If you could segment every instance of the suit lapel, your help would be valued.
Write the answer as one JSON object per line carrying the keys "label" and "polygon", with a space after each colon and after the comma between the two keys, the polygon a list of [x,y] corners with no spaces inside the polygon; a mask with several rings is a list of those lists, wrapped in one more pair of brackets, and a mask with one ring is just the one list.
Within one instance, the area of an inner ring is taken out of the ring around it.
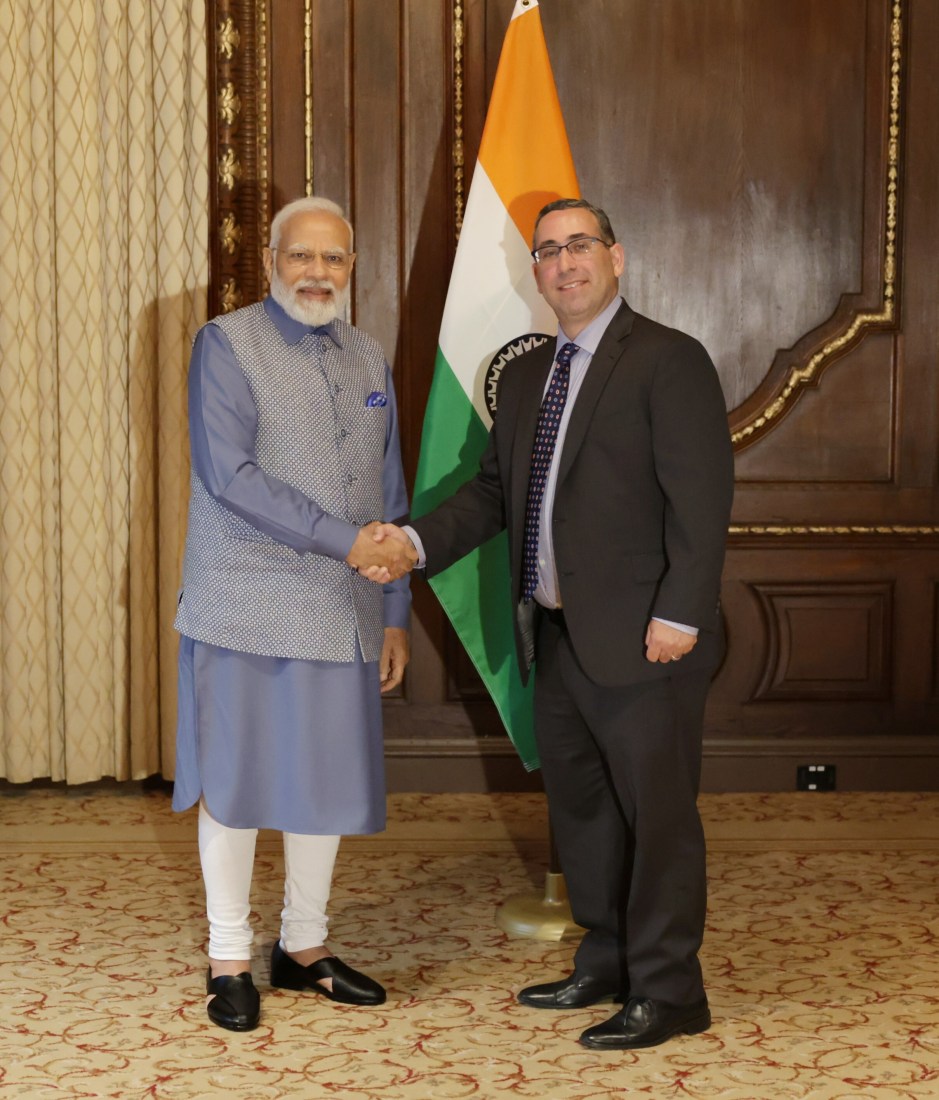
{"label": "suit lapel", "polygon": [[558,486],[563,482],[585,438],[596,407],[612,372],[623,354],[625,342],[631,331],[635,314],[624,300],[622,305],[609,324],[590,363],[576,398],[566,431],[558,473]]}

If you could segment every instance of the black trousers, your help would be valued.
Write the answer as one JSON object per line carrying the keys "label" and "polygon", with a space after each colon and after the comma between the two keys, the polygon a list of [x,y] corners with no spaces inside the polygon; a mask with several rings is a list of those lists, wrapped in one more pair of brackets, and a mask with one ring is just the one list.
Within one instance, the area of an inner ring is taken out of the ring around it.
{"label": "black trousers", "polygon": [[535,729],[553,831],[576,922],[588,930],[575,955],[576,972],[620,982],[631,996],[652,998],[676,1005],[689,1004],[705,996],[698,955],[706,916],[706,860],[704,836],[696,804],[700,776],[703,715],[710,674],[675,675],[623,687],[597,686],[582,671],[562,623],[539,614],[536,649]]}

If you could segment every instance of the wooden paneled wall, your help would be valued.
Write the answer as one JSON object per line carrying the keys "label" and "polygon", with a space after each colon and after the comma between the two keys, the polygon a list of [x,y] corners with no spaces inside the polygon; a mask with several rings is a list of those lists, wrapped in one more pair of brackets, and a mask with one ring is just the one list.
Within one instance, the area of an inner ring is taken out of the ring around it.
{"label": "wooden paneled wall", "polygon": [[[737,453],[737,489],[723,597],[729,644],[709,705],[704,782],[711,789],[793,789],[798,763],[836,764],[842,788],[939,787],[939,316],[935,258],[939,253],[939,142],[939,4],[926,0],[541,0],[541,14],[583,194],[607,210],[628,255],[622,290],[634,308],[700,337],[719,366]],[[381,341],[395,369],[407,472],[413,477],[449,268],[512,0],[214,0],[210,36],[215,156],[211,292],[220,311],[263,295],[259,256],[272,212],[286,200],[312,190],[343,203],[356,226],[355,321]],[[412,662],[404,692],[385,706],[391,783],[419,789],[528,785],[485,694],[428,589],[417,581]]]}

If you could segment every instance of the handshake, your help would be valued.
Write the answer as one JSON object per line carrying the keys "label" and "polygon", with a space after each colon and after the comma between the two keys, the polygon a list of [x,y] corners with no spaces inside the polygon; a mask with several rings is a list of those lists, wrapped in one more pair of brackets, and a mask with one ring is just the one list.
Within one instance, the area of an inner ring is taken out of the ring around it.
{"label": "handshake", "polygon": [[375,583],[384,584],[401,577],[412,570],[418,561],[418,553],[407,534],[399,527],[393,524],[375,521],[361,528],[351,549],[345,560],[351,568]]}

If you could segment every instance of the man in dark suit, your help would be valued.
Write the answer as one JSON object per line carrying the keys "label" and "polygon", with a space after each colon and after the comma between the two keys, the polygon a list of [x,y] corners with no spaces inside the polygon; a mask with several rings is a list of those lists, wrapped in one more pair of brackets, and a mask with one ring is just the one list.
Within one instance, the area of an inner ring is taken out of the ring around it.
{"label": "man in dark suit", "polygon": [[[559,338],[511,362],[501,376],[497,414],[478,474],[447,501],[407,529],[431,576],[504,528],[508,528],[520,667],[524,678],[535,667],[535,728],[551,819],[575,920],[586,929],[570,977],[521,990],[518,1001],[535,1007],[567,1010],[613,999],[624,1005],[611,1019],[582,1033],[581,1043],[599,1049],[653,1046],[678,1033],[699,1033],[711,1025],[698,957],[706,910],[705,844],[697,807],[705,697],[723,648],[718,594],[733,487],[732,453],[721,386],[708,355],[695,339],[636,314],[617,293],[625,258],[604,212],[584,201],[567,199],[544,206],[536,221],[532,253],[537,287],[559,318]],[[385,526],[384,537],[401,533]]]}

